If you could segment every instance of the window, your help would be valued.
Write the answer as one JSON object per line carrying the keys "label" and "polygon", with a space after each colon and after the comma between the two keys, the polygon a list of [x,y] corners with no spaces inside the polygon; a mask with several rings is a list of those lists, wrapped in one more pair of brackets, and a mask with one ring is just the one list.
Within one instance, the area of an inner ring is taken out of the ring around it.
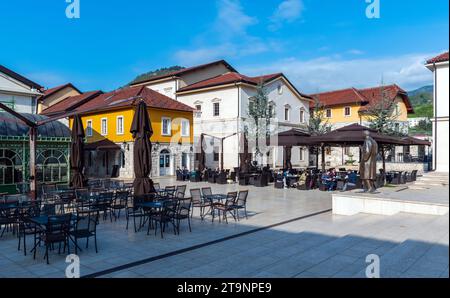
{"label": "window", "polygon": [[330,109],[326,109],[326,116],[327,118],[331,118],[332,116],[332,110]]}
{"label": "window", "polygon": [[214,152],[213,159],[214,157],[214,162],[218,162],[219,160],[219,153],[218,152]]}
{"label": "window", "polygon": [[198,111],[201,111],[202,106],[200,105],[195,105],[195,109]]}
{"label": "window", "polygon": [[305,121],[305,113],[304,109],[300,109],[300,123],[304,123]]}
{"label": "window", "polygon": [[120,160],[121,168],[125,168],[126,164],[125,156],[125,152],[124,151],[120,151]]}
{"label": "window", "polygon": [[285,112],[284,117],[285,121],[289,121],[290,111],[289,107],[285,107]]}
{"label": "window", "polygon": [[348,156],[349,155],[351,154],[350,149],[350,147],[344,147],[344,154]]}
{"label": "window", "polygon": [[181,121],[181,136],[184,137],[189,137],[190,135],[190,124],[188,120],[184,119],[182,120]]}
{"label": "window", "polygon": [[216,116],[220,116],[220,104],[216,102],[217,103],[213,103],[213,115]]}
{"label": "window", "polygon": [[344,116],[347,117],[351,116],[351,108],[349,107],[344,107]]}
{"label": "window", "polygon": [[86,123],[86,134],[89,138],[90,137],[93,135],[92,124],[92,120],[87,120]]}
{"label": "window", "polygon": [[105,136],[106,134],[107,136],[107,118],[102,118],[101,121],[101,135]]}
{"label": "window", "polygon": [[173,88],[171,87],[167,88],[164,88],[164,91],[167,96],[173,95],[172,94],[172,92]]}
{"label": "window", "polygon": [[305,155],[304,157],[305,153],[305,149],[304,148],[300,148],[300,152],[299,150],[300,154],[300,161],[304,161],[305,159]]}
{"label": "window", "polygon": [[171,135],[171,120],[172,119],[163,117],[161,123],[162,121],[162,135],[169,136]]}
{"label": "window", "polygon": [[282,85],[278,85],[277,90],[279,95],[282,95],[283,93],[283,86]]}
{"label": "window", "polygon": [[273,104],[270,104],[269,107],[269,114],[270,118],[275,118],[275,108]]}
{"label": "window", "polygon": [[116,133],[119,135],[123,135],[124,133],[124,117],[122,116],[118,116],[116,120]]}
{"label": "window", "polygon": [[395,107],[395,113],[398,117],[400,114],[400,108],[398,102]]}

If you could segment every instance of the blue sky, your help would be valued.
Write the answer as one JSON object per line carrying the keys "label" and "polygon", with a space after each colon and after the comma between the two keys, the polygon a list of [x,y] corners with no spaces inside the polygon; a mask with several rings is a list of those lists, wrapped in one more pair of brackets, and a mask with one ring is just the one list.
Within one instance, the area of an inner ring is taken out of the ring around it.
{"label": "blue sky", "polygon": [[65,12],[67,5],[66,0],[0,1],[0,63],[48,87],[71,82],[84,91],[99,89],[107,91],[122,86],[139,74],[156,68],[174,65],[190,66],[218,59],[226,59],[242,73],[252,75],[283,71],[300,90],[309,93],[353,86],[362,87],[394,82],[408,90],[431,83],[431,73],[422,66],[425,59],[448,49],[449,41],[448,0],[380,0],[380,19],[367,19],[365,11],[368,4],[363,0],[197,0],[193,1],[103,0],[80,0],[80,19],[67,19]]}

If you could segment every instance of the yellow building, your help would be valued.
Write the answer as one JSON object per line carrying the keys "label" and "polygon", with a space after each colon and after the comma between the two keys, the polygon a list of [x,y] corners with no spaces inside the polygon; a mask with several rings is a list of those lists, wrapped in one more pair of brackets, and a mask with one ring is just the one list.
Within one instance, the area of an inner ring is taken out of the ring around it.
{"label": "yellow building", "polygon": [[[80,115],[86,135],[85,156],[85,175],[93,177],[111,177],[132,178],[134,174],[133,169],[133,146],[134,140],[130,131],[132,121],[137,104],[142,100],[146,102],[153,130],[151,140],[153,144],[152,176],[174,175],[177,168],[183,168],[192,169],[194,161],[193,146],[193,109],[186,105],[143,86],[130,87],[107,93],[100,94],[78,106],[70,107],[72,101],[70,97],[59,103],[60,108],[65,112],[74,112]],[[69,118],[69,126],[71,127],[73,118]]]}
{"label": "yellow building", "polygon": [[[356,123],[365,126],[370,126],[370,116],[368,112],[371,106],[376,106],[390,101],[394,103],[395,107],[392,112],[395,120],[393,129],[399,132],[408,133],[408,114],[413,113],[413,108],[410,102],[406,91],[394,84],[394,85],[361,89],[351,88],[314,94],[310,95],[319,103],[324,115],[325,121],[334,129]],[[333,166],[345,165],[346,162],[353,160],[359,161],[359,152],[358,148],[328,148],[326,152],[326,165]],[[404,153],[403,148],[397,147],[391,153],[393,159],[402,158]],[[313,113],[315,103],[312,103],[310,107]]]}

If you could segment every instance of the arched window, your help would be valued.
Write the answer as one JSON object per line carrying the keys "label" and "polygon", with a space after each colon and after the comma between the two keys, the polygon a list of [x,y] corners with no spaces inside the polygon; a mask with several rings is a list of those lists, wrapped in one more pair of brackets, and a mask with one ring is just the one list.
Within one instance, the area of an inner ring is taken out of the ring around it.
{"label": "arched window", "polygon": [[13,184],[23,182],[23,166],[21,157],[14,151],[7,149],[0,149],[0,185]]}
{"label": "arched window", "polygon": [[299,117],[300,123],[305,123],[305,111],[302,107],[300,110],[300,113]]}
{"label": "arched window", "polygon": [[68,182],[68,164],[67,159],[63,152],[59,150],[51,149],[47,149],[49,150],[44,150],[38,154],[36,161],[36,171],[37,181],[42,182]]}

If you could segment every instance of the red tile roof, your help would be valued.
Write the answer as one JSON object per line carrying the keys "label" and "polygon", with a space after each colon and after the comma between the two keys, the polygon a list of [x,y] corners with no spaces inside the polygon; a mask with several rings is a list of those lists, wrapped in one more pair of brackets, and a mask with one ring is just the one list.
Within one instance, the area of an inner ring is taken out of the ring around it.
{"label": "red tile roof", "polygon": [[70,96],[51,106],[41,112],[41,114],[49,116],[58,114],[62,114],[70,111],[74,109],[84,103],[101,94],[101,91],[93,91],[89,92],[86,92],[82,94],[75,96]]}
{"label": "red tile roof", "polygon": [[189,106],[165,96],[144,86],[138,86],[134,87],[128,87],[111,92],[102,94],[76,108],[76,111],[80,113],[87,113],[131,106],[137,105],[140,99],[143,99],[146,103],[148,107],[173,110],[192,112],[194,109]]}
{"label": "red tile roof", "polygon": [[38,99],[41,100],[42,100],[51,95],[54,94],[59,91],[64,89],[65,88],[70,87],[74,89],[81,94],[82,92],[72,84],[71,83],[68,83],[61,85],[48,89],[43,92],[45,94]]}
{"label": "red tile roof", "polygon": [[[406,91],[395,84],[392,85],[375,87],[361,89],[351,88],[309,95],[314,98],[315,98],[326,107],[349,104],[357,104],[361,105],[360,112],[367,111],[368,107],[376,102],[382,97],[382,93],[387,94],[388,97],[393,100],[398,96],[402,98],[406,106],[409,113],[413,113],[413,109]],[[314,101],[309,105],[314,108]]]}
{"label": "red tile roof", "polygon": [[449,53],[448,51],[446,52],[441,54],[428,60],[427,60],[426,64],[438,63],[440,62],[449,61]]}
{"label": "red tile roof", "polygon": [[255,77],[250,77],[240,74],[236,72],[230,72],[212,78],[189,85],[178,90],[178,92],[190,91],[200,89],[230,84],[235,83],[247,83],[253,85],[258,85],[261,81],[264,83],[283,75],[280,73],[261,76]]}
{"label": "red tile roof", "polygon": [[237,71],[229,64],[229,63],[224,60],[219,60],[217,61],[212,62],[205,64],[199,65],[187,68],[182,69],[177,71],[170,72],[162,75],[155,76],[141,80],[136,81],[132,82],[131,86],[147,82],[149,82],[160,79],[167,78],[174,76],[178,76],[181,75],[194,71],[214,65],[219,64],[224,64],[230,71],[235,72]]}
{"label": "red tile roof", "polygon": [[[362,104],[368,102],[368,100],[354,88],[349,88],[345,89],[314,94],[310,95],[310,96],[318,100],[322,105],[327,106],[332,106],[346,104]],[[311,101],[311,107],[314,107],[315,103]]]}

